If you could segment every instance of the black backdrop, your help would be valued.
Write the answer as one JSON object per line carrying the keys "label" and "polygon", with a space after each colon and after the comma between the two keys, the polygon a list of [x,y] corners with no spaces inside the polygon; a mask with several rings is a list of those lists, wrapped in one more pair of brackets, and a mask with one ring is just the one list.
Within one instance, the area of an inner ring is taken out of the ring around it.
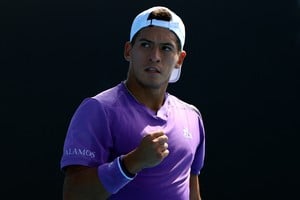
{"label": "black backdrop", "polygon": [[185,22],[187,33],[185,49],[187,54],[180,81],[169,86],[169,92],[197,106],[203,114],[206,131],[207,143],[206,163],[201,175],[201,184],[204,200],[295,199],[299,183],[299,155],[297,135],[299,134],[299,77],[297,73],[299,66],[299,3],[295,1],[264,0],[258,1],[221,0],[203,1],[120,1],[110,1],[46,0],[17,2],[9,1],[1,1],[1,61],[1,135],[2,194],[12,199],[19,197],[31,199],[61,199],[63,176],[59,168],[63,142],[69,121],[73,113],[83,98],[93,95],[116,84],[125,79],[128,65],[123,58],[123,46],[129,35],[130,24],[137,13],[153,5],[166,5],[179,14]]}

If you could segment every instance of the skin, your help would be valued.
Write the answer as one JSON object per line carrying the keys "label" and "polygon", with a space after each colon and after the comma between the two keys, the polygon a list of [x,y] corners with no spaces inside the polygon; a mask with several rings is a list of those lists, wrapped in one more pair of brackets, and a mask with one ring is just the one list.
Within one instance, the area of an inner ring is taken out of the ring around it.
{"label": "skin", "polygon": [[[174,67],[180,67],[182,64],[186,55],[186,51],[179,51],[176,44],[177,38],[174,33],[164,28],[156,27],[148,27],[140,31],[133,46],[130,42],[125,42],[124,53],[124,57],[129,63],[129,68],[127,78],[125,83],[127,87],[137,100],[155,112],[163,105],[165,93],[168,85],[169,78]],[[93,168],[81,166],[69,166],[66,171],[63,192],[63,200],[81,200],[106,199],[110,194],[105,190],[98,177],[97,172],[97,168]],[[137,173],[146,168],[153,167],[160,164],[169,154],[168,145],[168,138],[160,129],[155,132],[148,133],[142,140],[137,148],[123,156],[123,162],[127,170],[133,174]],[[200,193],[198,176],[191,174],[190,181],[190,199],[195,200],[200,200]]]}
{"label": "skin", "polygon": [[162,105],[164,101],[164,97],[168,84],[169,78],[174,67],[178,68],[181,66],[186,55],[185,51],[179,52],[176,44],[177,38],[172,32],[164,28],[156,27],[150,27],[141,30],[133,46],[128,41],[125,45],[124,56],[127,61],[129,61],[129,70],[126,84],[128,88],[138,101],[144,104],[152,110],[157,111]]}

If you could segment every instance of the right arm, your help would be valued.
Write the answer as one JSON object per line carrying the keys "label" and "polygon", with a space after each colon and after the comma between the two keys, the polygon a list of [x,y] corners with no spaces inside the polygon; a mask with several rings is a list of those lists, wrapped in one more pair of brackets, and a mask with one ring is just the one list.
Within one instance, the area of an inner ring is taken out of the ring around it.
{"label": "right arm", "polygon": [[98,172],[96,167],[93,168],[89,167],[82,166],[78,166],[72,165],[74,166],[69,166],[66,168],[63,189],[63,200],[76,200],[91,199],[89,200],[96,199],[107,199],[110,195],[106,190],[100,181],[98,177]]}
{"label": "right arm", "polygon": [[[101,200],[107,199],[111,194],[107,191],[102,183],[98,173],[99,171],[98,167],[88,167],[76,165],[72,165],[67,167],[66,167],[64,183],[63,188],[63,200],[95,200],[93,199]],[[149,134],[144,137],[139,146],[135,149],[122,157],[122,161],[127,171],[133,174],[137,173],[144,168],[151,167],[159,164],[169,153],[167,147],[167,143],[168,138],[161,132],[155,132],[157,133]]]}

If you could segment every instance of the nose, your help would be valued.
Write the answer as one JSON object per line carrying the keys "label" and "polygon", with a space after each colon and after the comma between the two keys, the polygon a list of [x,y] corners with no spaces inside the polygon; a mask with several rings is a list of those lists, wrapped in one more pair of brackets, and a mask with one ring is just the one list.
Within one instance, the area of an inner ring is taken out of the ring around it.
{"label": "nose", "polygon": [[155,62],[156,63],[160,62],[161,59],[160,54],[160,49],[157,47],[153,47],[151,50],[149,59],[151,62]]}

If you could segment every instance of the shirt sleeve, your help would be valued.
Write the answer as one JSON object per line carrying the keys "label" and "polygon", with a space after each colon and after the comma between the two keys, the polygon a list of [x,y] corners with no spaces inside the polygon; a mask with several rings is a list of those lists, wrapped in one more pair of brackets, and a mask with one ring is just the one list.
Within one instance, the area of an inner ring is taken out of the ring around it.
{"label": "shirt sleeve", "polygon": [[200,140],[199,145],[196,151],[195,157],[191,167],[191,173],[194,174],[199,175],[201,170],[202,169],[204,165],[205,151],[205,133],[203,121],[200,112],[198,112],[199,116],[199,128]]}
{"label": "shirt sleeve", "polygon": [[70,122],[67,132],[63,148],[63,154],[61,160],[61,169],[63,169],[69,165],[80,165],[94,167],[99,165],[108,161],[110,156],[109,151],[112,147],[112,139],[110,130],[109,125],[107,113],[103,106],[100,102],[95,99],[91,98],[87,98],[81,103],[75,112]]}

